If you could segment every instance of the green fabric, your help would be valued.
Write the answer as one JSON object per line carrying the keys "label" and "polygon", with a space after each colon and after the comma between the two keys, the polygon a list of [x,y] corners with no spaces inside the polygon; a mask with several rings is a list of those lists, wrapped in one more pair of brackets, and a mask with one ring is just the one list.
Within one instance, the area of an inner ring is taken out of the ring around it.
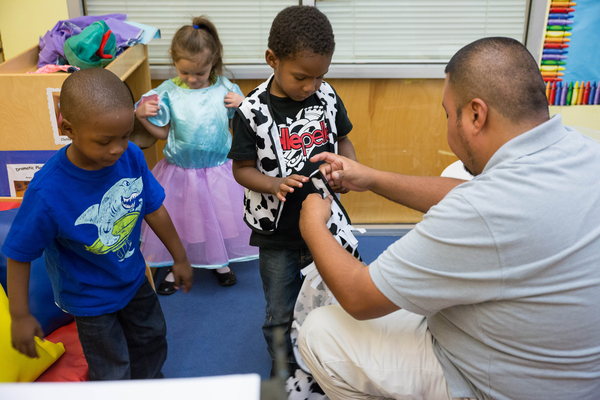
{"label": "green fabric", "polygon": [[[190,89],[188,85],[183,82],[180,77],[176,77],[171,79],[172,81],[175,85],[184,89]],[[218,77],[216,77],[216,75],[214,80],[212,74],[209,78],[210,80],[211,86],[215,84],[216,84]]]}
{"label": "green fabric", "polygon": [[113,61],[116,56],[116,40],[114,34],[111,33],[104,47],[104,54],[108,54],[113,57],[109,59],[104,59],[96,54],[101,45],[103,36],[109,29],[106,23],[103,20],[95,22],[87,27],[78,35],[72,36],[65,41],[63,48],[66,58],[70,65],[76,66],[82,69],[98,67],[104,67]]}
{"label": "green fabric", "polygon": [[173,77],[172,81],[175,85],[184,89],[190,89],[188,85],[187,85],[178,77],[174,78]]}

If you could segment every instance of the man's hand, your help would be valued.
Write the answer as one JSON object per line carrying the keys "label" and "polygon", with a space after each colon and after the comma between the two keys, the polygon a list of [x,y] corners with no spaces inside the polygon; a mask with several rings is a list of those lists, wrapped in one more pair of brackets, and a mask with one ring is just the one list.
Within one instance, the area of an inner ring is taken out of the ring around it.
{"label": "man's hand", "polygon": [[273,185],[271,193],[277,196],[280,201],[285,202],[287,193],[293,193],[295,187],[302,187],[304,183],[308,182],[308,177],[300,175],[294,174],[289,176],[281,178],[273,179]]}
{"label": "man's hand", "polygon": [[243,101],[244,97],[234,92],[229,92],[225,97],[224,102],[226,107],[229,108],[235,108],[239,107],[240,103]]}
{"label": "man's hand", "polygon": [[192,286],[194,277],[193,274],[193,270],[189,262],[186,257],[185,261],[175,262],[172,267],[172,271],[175,279],[174,285],[177,290],[182,285],[184,293],[188,293]]}
{"label": "man's hand", "polygon": [[339,188],[361,192],[369,189],[369,185],[371,180],[371,176],[374,170],[359,163],[342,156],[327,152],[323,152],[311,158],[310,162],[326,161],[319,168],[332,188]]}
{"label": "man's hand", "polygon": [[330,185],[331,188],[334,193],[346,194],[347,193],[351,190],[342,186],[336,185],[331,182]]}
{"label": "man's hand", "polygon": [[38,321],[30,314],[19,317],[11,316],[12,321],[11,328],[12,346],[18,351],[32,358],[37,358],[39,357],[36,350],[34,336],[37,336],[44,340],[44,333]]}
{"label": "man's hand", "polygon": [[299,224],[302,235],[309,234],[310,228],[316,224],[326,224],[331,216],[331,209],[332,199],[330,195],[323,199],[319,193],[312,193],[304,200],[300,214]]}

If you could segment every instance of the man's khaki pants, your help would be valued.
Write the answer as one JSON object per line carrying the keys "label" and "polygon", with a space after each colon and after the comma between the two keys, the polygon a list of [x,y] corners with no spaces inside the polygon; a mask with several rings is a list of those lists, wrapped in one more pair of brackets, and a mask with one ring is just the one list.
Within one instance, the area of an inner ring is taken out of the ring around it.
{"label": "man's khaki pants", "polygon": [[441,367],[433,351],[432,337],[427,327],[426,319],[422,316],[401,310],[381,318],[365,321],[358,321],[345,312],[339,305],[317,308],[309,314],[300,331],[299,344],[302,357],[320,386],[331,400],[356,399],[369,399],[452,400],[451,395]]}

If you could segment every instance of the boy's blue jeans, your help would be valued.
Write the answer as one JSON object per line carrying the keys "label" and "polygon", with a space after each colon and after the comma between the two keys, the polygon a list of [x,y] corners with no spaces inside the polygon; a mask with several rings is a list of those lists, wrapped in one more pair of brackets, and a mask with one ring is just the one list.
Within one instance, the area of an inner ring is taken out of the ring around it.
{"label": "boy's blue jeans", "polygon": [[150,379],[163,377],[161,370],[167,356],[166,323],[156,294],[146,278],[143,284],[131,301],[122,309],[116,312],[92,317],[75,317],[79,337],[85,357],[88,363],[90,380]]}
{"label": "boy's blue jeans", "polygon": [[280,327],[284,330],[289,364],[295,362],[290,336],[290,331],[294,308],[302,283],[302,278],[299,271],[312,262],[312,256],[308,249],[296,250],[280,250],[261,247],[259,251],[259,266],[266,303],[266,315],[263,327],[263,332],[271,358],[275,361],[275,351],[273,343],[273,332],[275,328]]}

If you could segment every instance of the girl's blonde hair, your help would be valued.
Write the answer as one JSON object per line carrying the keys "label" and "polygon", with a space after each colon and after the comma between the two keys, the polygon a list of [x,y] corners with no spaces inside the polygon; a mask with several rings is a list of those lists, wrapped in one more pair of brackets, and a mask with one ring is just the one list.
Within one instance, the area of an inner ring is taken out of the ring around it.
{"label": "girl's blonde hair", "polygon": [[193,24],[182,26],[175,34],[172,40],[171,49],[171,55],[174,62],[184,59],[192,61],[199,54],[208,49],[208,57],[207,62],[212,65],[210,76],[211,82],[216,82],[217,76],[222,74],[223,66],[222,56],[223,54],[223,47],[214,24],[209,20],[207,16],[203,15],[193,19]]}

